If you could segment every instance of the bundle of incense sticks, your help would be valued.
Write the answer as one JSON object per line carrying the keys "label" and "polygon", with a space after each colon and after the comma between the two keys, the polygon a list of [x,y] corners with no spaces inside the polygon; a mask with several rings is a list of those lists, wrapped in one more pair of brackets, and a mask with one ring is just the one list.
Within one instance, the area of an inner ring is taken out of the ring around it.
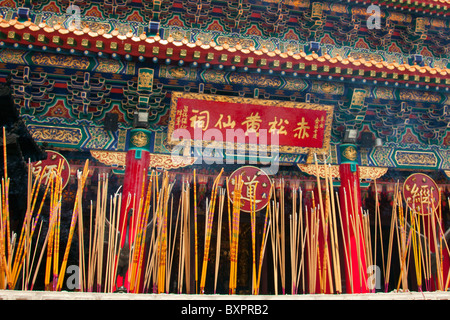
{"label": "bundle of incense sticks", "polygon": [[195,271],[195,292],[198,293],[198,240],[197,219],[197,209],[198,205],[197,200],[197,187],[196,170],[195,168],[193,173],[194,195],[194,249]]}
{"label": "bundle of incense sticks", "polygon": [[105,273],[105,279],[104,292],[113,292],[115,284],[116,275],[117,269],[117,260],[116,253],[118,250],[120,232],[119,234],[120,227],[119,218],[119,214],[121,206],[122,195],[118,193],[115,193],[114,196],[110,196],[110,209],[109,220],[104,230],[108,229],[107,256],[107,261]]}
{"label": "bundle of incense sticks", "polygon": [[[425,282],[425,290],[431,290],[431,278],[432,280],[431,264],[433,263],[431,253],[435,250],[435,259],[436,267],[435,282],[437,290],[446,288],[444,281],[443,270],[441,263],[443,261],[444,245],[438,243],[444,234],[442,229],[440,211],[435,208],[433,209],[429,201],[421,198],[412,208],[406,207],[404,210],[401,193],[399,191],[399,183],[397,183],[394,194],[388,248],[388,253],[386,265],[385,282],[385,292],[388,292],[390,272],[392,265],[392,254],[394,243],[394,234],[396,234],[397,245],[398,249],[400,274],[395,289],[399,290],[401,285],[403,290],[409,290],[410,288],[408,283],[409,265],[411,258],[411,246],[413,252],[412,257],[414,265],[417,286],[417,290],[422,291],[422,286]],[[450,254],[447,243],[445,243],[446,254]],[[379,210],[377,201],[376,213]],[[381,229],[381,220],[379,222],[378,221]],[[383,268],[384,266],[384,256],[383,258]]]}
{"label": "bundle of incense sticks", "polygon": [[[29,163],[28,170],[28,186],[27,209],[16,253],[12,273],[12,281],[11,288],[15,288],[19,275],[22,264],[24,266],[23,273],[24,274],[22,288],[26,290],[30,279],[30,271],[32,267],[29,263],[32,240],[36,226],[41,214],[43,205],[46,198],[49,187],[48,183],[46,189],[35,217],[34,217],[32,223],[32,216],[34,212],[43,178],[45,173],[43,169],[35,180],[33,184],[32,181],[31,170],[31,166]],[[55,172],[53,172],[52,179],[56,178],[61,169],[61,163]],[[54,196],[53,198],[58,197],[60,200],[60,190],[56,192],[59,196]],[[26,268],[24,263],[26,258]],[[54,206],[56,202],[52,202]],[[34,251],[36,252],[36,246]]]}
{"label": "bundle of incense sticks", "polygon": [[[319,261],[319,269],[322,269],[321,274],[319,272],[320,286],[321,293],[325,293],[327,281],[328,278],[328,285],[332,287],[331,274],[331,269],[329,256],[328,245],[328,218],[329,212],[327,209],[325,213],[324,203],[322,193],[321,181],[319,171],[319,166],[317,156],[318,155],[314,154],[316,171],[317,188],[318,192],[319,200],[319,205],[320,219],[322,223],[322,232],[323,244],[322,255],[320,251],[318,257]],[[326,173],[326,165],[324,167]],[[321,263],[324,263],[322,268]],[[331,287],[331,293],[333,290]]]}
{"label": "bundle of incense sticks", "polygon": [[190,284],[190,274],[191,276],[190,267],[190,237],[190,196],[190,183],[186,181],[184,191],[181,196],[182,197],[181,216],[180,241],[179,263],[178,284],[178,292],[180,295],[183,291],[183,284],[187,293],[191,293]]}
{"label": "bundle of incense sticks", "polygon": [[[251,289],[252,294],[256,294],[257,279],[256,266],[256,195],[254,191],[252,191],[250,197],[250,215],[251,231],[252,253],[252,291]],[[252,190],[256,190],[258,182],[257,181],[254,187],[252,187]]]}
{"label": "bundle of incense sticks", "polygon": [[[238,268],[241,195],[244,182],[241,176],[236,178],[234,193],[227,193],[219,186],[223,169],[215,179],[207,203],[204,231],[197,228],[197,174],[194,169],[193,189],[194,201],[194,227],[191,232],[191,182],[183,179],[177,214],[173,212],[172,190],[175,182],[170,180],[168,172],[158,173],[152,170],[149,181],[145,170],[140,199],[122,199],[121,194],[108,195],[108,175],[99,175],[96,206],[91,205],[88,232],[84,233],[83,208],[83,192],[89,170],[87,160],[82,172],[78,173],[77,188],[67,242],[61,241],[61,211],[63,183],[61,179],[61,164],[45,181],[43,171],[33,179],[29,165],[27,208],[19,237],[11,233],[9,219],[9,178],[7,174],[6,149],[4,144],[5,176],[2,180],[0,202],[0,289],[16,289],[20,278],[24,290],[33,289],[41,263],[45,271],[43,276],[45,290],[62,290],[67,268],[68,256],[75,233],[78,230],[79,291],[113,292],[116,288],[118,261],[125,232],[124,225],[119,223],[121,200],[134,210],[130,234],[127,289],[133,293],[147,292],[152,283],[154,293],[170,293],[172,280],[176,282],[175,293],[205,293],[208,266],[214,227],[217,226],[214,273],[214,292],[216,294],[222,246],[221,236],[223,212],[227,194],[232,196],[227,202],[229,227],[230,261],[229,294],[235,294],[239,272]],[[431,290],[433,279],[437,290],[447,290],[450,283],[450,274],[444,267],[444,255],[450,252],[444,237],[441,204],[436,209],[427,199],[420,199],[419,209],[404,207],[399,182],[395,188],[386,262],[384,254],[377,186],[375,180],[375,214],[357,207],[356,188],[344,191],[345,207],[352,207],[352,212],[362,213],[352,215],[342,212],[333,190],[333,179],[329,164],[319,164],[315,156],[317,194],[312,192],[312,206],[304,206],[303,191],[297,186],[291,189],[292,209],[286,222],[285,180],[278,180],[278,190],[273,184],[269,197],[269,204],[265,209],[264,224],[259,249],[257,238],[258,230],[255,194],[251,198],[250,218],[252,262],[251,294],[260,294],[261,272],[269,234],[271,238],[275,294],[291,292],[292,294],[309,293],[342,292],[341,264],[350,269],[350,288],[354,289],[353,274],[358,275],[363,285],[366,274],[361,261],[377,262],[378,245],[381,247],[385,291],[388,291],[394,245],[398,250],[399,276],[395,283],[395,289],[412,290],[409,280],[413,264],[418,290]],[[41,235],[44,221],[39,222],[44,203],[48,197],[49,205],[47,232]],[[199,280],[198,259],[198,237],[204,240],[203,261]],[[173,280],[172,264],[178,260],[178,277]],[[351,232],[361,246],[348,246]],[[194,247],[195,270],[191,273],[191,248]],[[341,263],[338,241],[342,241],[345,256]],[[358,256],[359,268],[355,267],[349,259],[354,255]],[[191,275],[195,275],[195,290],[190,289]],[[45,237],[39,255],[38,246],[40,237]],[[342,216],[347,219],[345,233]],[[341,236],[338,240],[338,229],[340,224]],[[86,239],[88,252],[84,252]],[[60,258],[60,248],[65,252]],[[435,275],[431,266],[436,265]]]}
{"label": "bundle of incense sticks", "polygon": [[214,282],[214,294],[216,294],[217,284],[219,266],[220,258],[221,238],[222,224],[223,211],[225,199],[226,196],[225,189],[221,188],[220,190],[219,197],[219,211],[217,229],[216,253],[215,273]]}
{"label": "bundle of incense sticks", "polygon": [[[142,274],[142,266],[144,257],[145,239],[146,239],[147,227],[149,219],[149,214],[151,197],[152,179],[152,175],[148,184],[146,187],[146,181],[147,171],[144,169],[144,177],[141,189],[142,198],[139,199],[136,217],[134,224],[134,233],[132,237],[133,241],[131,266],[129,275],[130,279],[130,291],[139,293]],[[170,187],[167,191],[166,196],[170,198]],[[165,213],[166,217],[168,212],[166,209]],[[167,203],[170,200],[166,199]]]}
{"label": "bundle of incense sticks", "polygon": [[223,168],[214,181],[212,189],[211,202],[209,203],[209,207],[207,211],[206,221],[205,242],[202,270],[200,286],[200,293],[203,294],[205,285],[208,261],[210,245],[212,231],[214,218],[215,209],[217,192],[219,182],[221,176],[223,172]]}
{"label": "bundle of incense sticks", "polygon": [[333,267],[335,271],[335,285],[337,294],[342,292],[342,285],[340,265],[340,258],[338,238],[337,227],[337,221],[336,214],[335,201],[333,189],[333,178],[331,172],[331,166],[328,166],[328,171],[325,161],[325,167],[327,187],[327,208],[331,208],[331,213],[329,213],[330,221],[329,219],[330,225],[329,225],[331,237],[332,250],[333,262]]}
{"label": "bundle of incense sticks", "polygon": [[272,222],[271,227],[271,244],[272,244],[274,276],[274,288],[275,294],[278,294],[278,281],[280,276],[281,281],[282,293],[285,294],[285,253],[284,248],[285,234],[284,211],[284,206],[280,205],[284,202],[284,180],[280,178],[279,184],[277,188],[279,193],[277,199],[277,192],[274,192],[274,196],[272,202],[272,208],[270,211],[270,218]]}
{"label": "bundle of incense sticks", "polygon": [[261,274],[262,266],[266,249],[267,239],[270,228],[271,222],[269,218],[270,214],[270,202],[272,194],[274,191],[273,184],[269,193],[269,197],[268,201],[269,205],[266,206],[266,212],[264,221],[264,225],[262,235],[263,237],[261,241],[258,266],[258,271],[256,283],[256,287],[254,293],[255,295],[259,294],[260,285],[261,279]]}
{"label": "bundle of incense sticks", "polygon": [[[143,288],[144,292],[148,292],[148,289],[151,282],[151,276],[156,274],[155,260],[156,262],[156,246],[159,241],[160,228],[156,224],[158,219],[157,215],[158,209],[159,197],[157,196],[158,178],[158,174],[152,170],[151,183],[148,190],[151,194],[151,198],[150,205],[152,209],[151,235],[147,258],[145,271],[144,276]],[[153,286],[154,293],[156,291],[156,279],[154,279]],[[158,195],[160,194],[158,190]],[[150,215],[150,209],[149,212]]]}
{"label": "bundle of incense sticks", "polygon": [[59,271],[58,280],[56,290],[60,291],[62,288],[65,273],[66,273],[67,262],[72,241],[77,221],[78,215],[82,215],[82,195],[84,188],[85,184],[89,171],[88,164],[89,166],[89,160],[86,160],[85,165],[83,171],[78,173],[78,187],[75,200],[73,212],[72,219],[70,227],[69,234],[63,259],[61,267]]}
{"label": "bundle of incense sticks", "polygon": [[[168,266],[166,276],[166,293],[169,293],[170,279],[173,262],[173,258],[175,250],[175,245],[176,243],[175,238],[176,238],[179,221],[180,213],[179,209],[178,212],[176,219],[174,234],[174,238],[172,240],[172,236],[173,210],[173,195],[171,201],[171,206],[169,222],[169,235],[168,252],[169,252],[167,264]],[[189,194],[189,183],[184,181],[183,182],[182,189],[183,191],[181,196],[181,200],[179,204],[179,208],[180,210],[180,205],[183,204],[183,209],[185,206],[185,202],[190,200],[185,194]]]}
{"label": "bundle of incense sticks", "polygon": [[280,261],[280,271],[282,290],[283,296],[286,292],[286,267],[285,269],[286,263],[286,234],[285,230],[286,226],[285,221],[285,180],[282,178],[280,181],[279,211],[278,211],[280,219],[279,222],[280,222],[279,226],[280,230],[280,255],[279,253]]}
{"label": "bundle of incense sticks", "polygon": [[[47,195],[49,184],[48,183],[36,214],[34,215],[36,206],[45,172],[42,170],[33,182],[32,179],[30,161],[28,167],[27,207],[17,247],[16,244],[16,234],[11,234],[9,212],[9,192],[10,178],[8,177],[7,158],[6,136],[5,127],[3,130],[4,176],[2,180],[0,202],[1,211],[0,222],[0,288],[5,289],[15,289],[20,274],[22,271],[22,290],[28,290],[31,277],[31,272],[37,247],[37,240],[32,260],[30,263],[32,241],[35,230],[41,214],[43,205]],[[52,172],[51,179],[61,170],[61,163],[56,172]],[[42,225],[41,221],[38,237],[39,237]]]}
{"label": "bundle of incense sticks", "polygon": [[421,293],[422,289],[422,250],[421,239],[417,236],[420,229],[420,218],[416,212],[414,207],[411,211],[411,223],[412,243],[413,251],[414,263],[416,274],[416,278],[418,289]]}
{"label": "bundle of incense sticks", "polygon": [[[301,270],[299,267],[299,252],[301,248],[300,241],[300,220],[298,216],[297,207],[297,193],[301,189],[293,188],[291,192],[292,202],[292,213],[290,216],[290,246],[291,268],[291,294],[297,294],[298,290],[298,273],[299,275]],[[301,201],[300,203],[300,209],[301,207]]]}
{"label": "bundle of incense sticks", "polygon": [[[98,178],[97,195],[95,215],[95,226],[92,234],[92,229],[93,209],[91,203],[90,216],[89,248],[86,290],[90,292],[94,291],[94,282],[96,279],[96,287],[95,291],[99,292],[101,288],[103,276],[102,267],[103,262],[104,236],[106,220],[107,205],[108,175],[99,175]],[[109,226],[109,232],[114,233],[113,226]],[[79,283],[84,285],[85,280]],[[79,224],[79,233],[80,231],[81,224]]]}
{"label": "bundle of incense sticks", "polygon": [[1,193],[1,211],[2,215],[0,221],[0,230],[1,234],[0,243],[0,252],[1,256],[0,267],[0,282],[1,288],[5,289],[8,285],[11,289],[12,283],[11,267],[12,245],[10,235],[9,211],[7,203],[9,191],[9,184],[7,164],[6,133],[5,127],[3,127],[3,141],[4,173],[4,177],[2,178]]}
{"label": "bundle of incense sticks", "polygon": [[230,246],[230,264],[229,287],[229,294],[236,294],[237,274],[238,251],[239,239],[239,233],[241,206],[241,194],[243,185],[243,181],[242,176],[238,176],[234,186],[232,210],[231,220],[229,220],[229,227],[231,231]]}
{"label": "bundle of incense sticks", "polygon": [[[407,216],[403,209],[403,201],[398,200],[398,220],[396,224],[396,229],[400,266],[401,272],[400,270],[400,275],[397,287],[398,291],[401,282],[403,290],[408,290],[408,283],[407,279],[408,269],[407,256],[409,252],[409,246],[407,243],[407,234],[406,230]],[[401,199],[400,190],[397,198]]]}
{"label": "bundle of incense sticks", "polygon": [[158,210],[158,223],[161,227],[160,231],[160,235],[158,245],[158,261],[157,290],[158,293],[162,293],[165,292],[165,288],[167,261],[167,242],[168,232],[167,228],[168,210],[168,204],[170,199],[170,195],[173,185],[169,183],[168,172],[164,172],[163,181],[160,194],[161,198],[160,205],[161,203],[160,210]]}
{"label": "bundle of incense sticks", "polygon": [[[375,225],[374,232],[374,247],[373,266],[377,265],[377,247],[378,243],[377,239],[378,237],[377,229],[379,230],[380,242],[381,253],[382,259],[383,277],[385,280],[386,276],[386,272],[383,241],[382,233],[381,214],[379,206],[377,181],[375,180],[374,179],[375,199],[375,210],[374,227]],[[377,290],[374,286],[373,291]]]}
{"label": "bundle of incense sticks", "polygon": [[392,255],[393,239],[394,231],[397,219],[397,210],[396,205],[397,207],[398,187],[398,183],[397,183],[394,194],[394,198],[392,210],[390,229],[390,232],[388,246],[388,253],[386,265],[385,287],[385,292],[389,291],[388,290],[390,274],[391,261]]}

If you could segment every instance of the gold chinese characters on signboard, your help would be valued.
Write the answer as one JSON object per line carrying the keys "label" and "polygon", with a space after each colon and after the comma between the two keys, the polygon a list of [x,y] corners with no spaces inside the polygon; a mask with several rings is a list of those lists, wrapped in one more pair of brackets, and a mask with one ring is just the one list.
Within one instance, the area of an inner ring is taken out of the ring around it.
{"label": "gold chinese characters on signboard", "polygon": [[186,144],[191,145],[195,141],[206,147],[229,147],[235,150],[249,150],[257,146],[261,149],[272,151],[273,146],[277,152],[302,154],[311,152],[320,153],[327,153],[330,147],[331,127],[333,116],[333,107],[328,105],[269,100],[213,95],[174,92],[172,96],[170,116],[168,131],[168,143],[172,145]]}

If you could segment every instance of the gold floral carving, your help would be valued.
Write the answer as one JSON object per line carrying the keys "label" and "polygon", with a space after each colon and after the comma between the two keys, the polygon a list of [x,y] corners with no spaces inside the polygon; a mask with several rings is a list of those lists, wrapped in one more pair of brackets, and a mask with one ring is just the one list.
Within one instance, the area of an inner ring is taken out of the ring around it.
{"label": "gold floral carving", "polygon": [[[173,92],[172,97],[169,123],[168,128],[168,143],[170,144],[179,143],[179,141],[174,142],[171,138],[175,129],[175,123],[178,100],[179,98],[194,99],[200,100],[233,103],[260,105],[262,106],[273,107],[273,111],[276,112],[278,107],[317,110],[325,110],[327,113],[325,121],[325,128],[322,148],[315,148],[292,146],[279,146],[278,152],[283,153],[290,153],[303,154],[307,153],[311,154],[316,153],[327,153],[330,148],[331,129],[333,117],[333,106],[327,105],[303,102],[296,102],[272,100],[267,100],[251,98],[245,98],[216,95],[177,92]],[[232,146],[224,142],[218,142],[212,143],[208,141],[203,141],[203,145],[213,148],[221,146],[228,148]],[[249,144],[241,145],[237,143],[234,143],[234,150],[243,149],[250,149]]]}
{"label": "gold floral carving", "polygon": [[49,142],[66,144],[71,145],[75,145],[79,144],[82,138],[82,134],[81,129],[77,128],[71,128],[50,126],[28,125],[27,127],[30,133],[35,140],[39,142]]}
{"label": "gold floral carving", "polygon": [[25,51],[20,50],[4,49],[4,50],[0,52],[0,61],[4,63],[24,64],[25,62],[23,58]]}
{"label": "gold floral carving", "polygon": [[[360,179],[367,180],[372,180],[377,179],[383,176],[387,172],[388,168],[378,167],[358,166]],[[317,170],[315,164],[298,164],[298,166],[301,171],[310,175],[317,176]],[[340,178],[339,167],[338,165],[332,165],[328,170],[328,176],[330,173],[331,168],[331,174],[333,178]],[[320,178],[325,178],[326,174],[324,165],[318,165],[318,173]]]}
{"label": "gold floral carving", "polygon": [[119,61],[111,59],[98,59],[98,66],[95,70],[99,72],[112,73],[118,73],[123,67],[121,63]]}
{"label": "gold floral carving", "polygon": [[450,170],[444,170],[444,171],[448,178],[449,177],[450,179]]}
{"label": "gold floral carving", "polygon": [[126,160],[126,152],[117,152],[105,151],[91,150],[91,155],[97,160],[106,165],[111,166],[125,166]]}
{"label": "gold floral carving", "polygon": [[314,81],[312,85],[311,91],[313,92],[325,94],[332,94],[336,95],[343,94],[344,92],[344,85],[334,83],[330,82],[324,82]]}
{"label": "gold floral carving", "polygon": [[[149,168],[160,168],[169,170],[188,166],[194,164],[197,158],[192,158],[162,154],[150,154],[150,161]],[[126,163],[126,152],[119,152],[96,150],[91,150],[91,154],[95,159],[104,164],[110,166],[124,167]]]}
{"label": "gold floral carving", "polygon": [[80,69],[84,70],[88,68],[90,64],[89,59],[85,57],[69,56],[62,55],[48,54],[43,54],[39,53],[31,57],[32,62],[38,65],[50,66],[55,67],[62,67],[69,68]]}
{"label": "gold floral carving", "polygon": [[397,151],[395,154],[395,159],[399,165],[412,166],[425,166],[430,167],[430,166],[434,167],[438,165],[438,160],[435,154],[433,153],[406,151]]}
{"label": "gold floral carving", "polygon": [[379,178],[386,174],[388,170],[388,168],[379,167],[375,167],[359,166],[359,171],[360,179],[363,179],[374,180]]}
{"label": "gold floral carving", "polygon": [[273,77],[261,75],[255,76],[253,74],[249,74],[231,73],[229,76],[230,83],[235,84],[240,84],[250,86],[268,87],[277,88],[281,86],[282,84],[281,80],[277,77]]}
{"label": "gold floral carving", "polygon": [[174,156],[161,154],[151,154],[150,161],[150,167],[153,168],[174,169],[182,167],[184,167],[192,165],[196,160],[196,158],[191,158],[178,156]]}
{"label": "gold floral carving", "polygon": [[[318,171],[319,177],[324,178],[325,178],[326,174],[325,167],[324,165],[318,165],[318,170],[317,169],[315,165],[316,164],[298,164],[298,166],[301,171],[310,175],[316,176]],[[330,170],[331,168],[331,176],[334,178],[339,178],[339,166],[333,165],[330,167],[327,164],[328,175],[330,174]]]}
{"label": "gold floral carving", "polygon": [[400,100],[407,100],[423,102],[432,102],[436,103],[440,102],[441,98],[439,94],[435,94],[427,92],[418,91],[406,90],[401,90],[399,94]]}
{"label": "gold floral carving", "polygon": [[149,69],[141,69],[139,70],[138,83],[138,87],[147,88],[151,88],[153,84],[153,70],[150,71]]}

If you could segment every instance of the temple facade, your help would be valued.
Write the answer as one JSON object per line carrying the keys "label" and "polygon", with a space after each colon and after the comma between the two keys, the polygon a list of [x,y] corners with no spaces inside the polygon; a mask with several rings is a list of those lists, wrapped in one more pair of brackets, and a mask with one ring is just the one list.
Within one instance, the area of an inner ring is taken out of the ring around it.
{"label": "temple facade", "polygon": [[[91,160],[87,187],[95,190],[98,174],[110,174],[113,187],[123,186],[123,192],[140,196],[146,170],[168,171],[171,179],[180,181],[195,169],[200,189],[199,197],[203,197],[222,168],[226,170],[221,182],[240,166],[249,165],[259,167],[277,163],[277,169],[268,173],[275,186],[281,178],[289,188],[301,188],[309,198],[319,202],[317,192],[318,180],[332,176],[336,190],[341,190],[339,201],[343,210],[356,217],[360,208],[371,210],[375,208],[374,193],[387,206],[381,210],[384,228],[390,229],[392,203],[397,195],[396,186],[411,174],[421,172],[433,178],[441,190],[442,229],[446,230],[450,171],[450,59],[450,13],[448,0],[385,0],[371,3],[361,0],[340,1],[278,0],[105,0],[0,0],[0,83],[11,88],[11,97],[33,140],[45,149],[63,155],[70,167],[66,199],[75,199],[76,171],[83,168],[85,159]],[[246,138],[260,129],[278,133],[277,148],[253,150],[247,139],[228,148],[215,148],[213,154],[195,146],[195,128],[200,131],[202,141],[210,142],[204,131],[213,127],[226,143],[225,129],[242,129]],[[352,271],[372,264],[356,254],[366,250],[358,237],[352,238],[345,246],[354,253],[346,265],[346,292],[369,292],[362,283],[368,280]],[[191,148],[185,147],[174,156],[179,141],[173,135],[178,129],[190,135]],[[124,200],[120,221],[126,221],[128,208]],[[265,283],[265,292],[273,292],[272,285],[268,279]]]}

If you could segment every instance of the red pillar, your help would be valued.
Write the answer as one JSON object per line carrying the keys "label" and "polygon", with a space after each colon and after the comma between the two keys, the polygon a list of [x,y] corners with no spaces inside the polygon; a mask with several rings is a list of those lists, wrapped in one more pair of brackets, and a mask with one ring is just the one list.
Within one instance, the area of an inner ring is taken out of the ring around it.
{"label": "red pillar", "polygon": [[[136,222],[140,199],[143,197],[142,192],[146,190],[147,184],[147,175],[150,163],[150,152],[152,137],[152,132],[139,128],[131,130],[129,137],[126,159],[125,175],[124,179],[122,197],[122,205],[120,213],[120,227],[123,231],[123,235],[121,238],[121,245],[122,249],[127,243],[126,235],[128,229],[128,245],[133,243],[137,223]],[[123,277],[118,274],[116,285],[117,288],[124,287],[128,289],[130,288],[127,278],[127,276]],[[127,220],[128,212],[133,209],[131,217]]]}
{"label": "red pillar", "polygon": [[364,236],[362,226],[361,197],[359,173],[357,158],[357,150],[355,145],[349,144],[344,144],[340,146],[341,161],[340,166],[340,204],[344,234],[343,244],[345,244],[347,253],[344,257],[347,293],[365,293],[369,292],[367,284],[367,268]]}

